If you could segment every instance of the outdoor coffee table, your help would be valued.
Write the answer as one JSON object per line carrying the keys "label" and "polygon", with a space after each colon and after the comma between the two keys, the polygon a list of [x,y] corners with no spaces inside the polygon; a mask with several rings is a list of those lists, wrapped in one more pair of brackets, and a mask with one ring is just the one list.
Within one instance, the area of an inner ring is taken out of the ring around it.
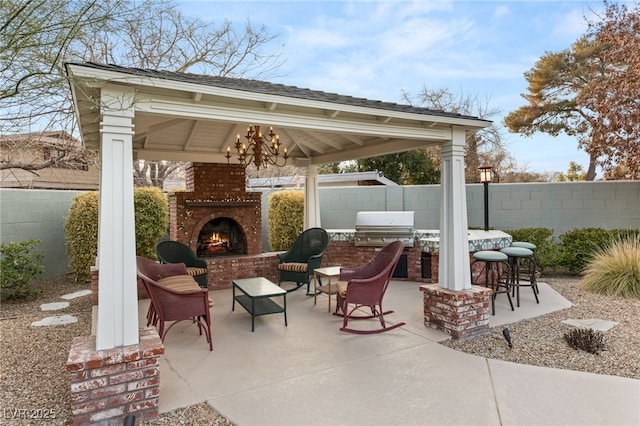
{"label": "outdoor coffee table", "polygon": [[[326,293],[328,296],[328,312],[331,312],[331,300],[332,290],[336,289],[337,284],[333,284],[333,288],[331,282],[333,278],[339,277],[341,266],[332,266],[330,267],[326,267],[318,268],[314,269],[314,306],[316,303],[316,297],[318,292]],[[328,284],[321,286],[317,286],[318,277],[324,277],[328,278]]]}
{"label": "outdoor coffee table", "polygon": [[[257,278],[237,279],[232,281],[233,285],[233,298],[232,311],[235,311],[235,302],[237,301],[245,310],[251,314],[252,320],[252,333],[254,330],[254,320],[256,316],[280,313],[284,314],[285,327],[287,326],[286,305],[286,290],[285,290],[263,277],[255,277]],[[281,306],[270,298],[278,296],[283,296],[283,306]],[[243,293],[236,296],[236,289]]]}

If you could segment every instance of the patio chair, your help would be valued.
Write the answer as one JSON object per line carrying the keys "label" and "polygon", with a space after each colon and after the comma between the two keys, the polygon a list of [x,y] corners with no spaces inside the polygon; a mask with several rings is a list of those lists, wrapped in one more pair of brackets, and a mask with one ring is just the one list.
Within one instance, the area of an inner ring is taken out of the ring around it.
{"label": "patio chair", "polygon": [[[362,266],[354,268],[342,268],[337,286],[337,305],[334,315],[343,316],[343,325],[340,331],[362,334],[368,334],[385,332],[402,326],[406,324],[402,322],[393,325],[387,326],[384,320],[384,315],[390,314],[394,311],[383,311],[382,302],[392,276],[403,250],[404,246],[401,241],[394,241],[386,246],[368,263]],[[361,330],[348,328],[348,320],[378,318],[380,322],[381,328],[370,330]],[[361,312],[362,307],[367,307],[372,310],[370,315],[353,315],[357,312]]]}
{"label": "patio chair", "polygon": [[194,278],[202,288],[208,288],[208,274],[207,263],[203,258],[198,258],[188,246],[176,241],[165,240],[157,243],[155,249],[156,254],[160,262],[168,264],[183,263],[187,266],[187,274],[193,276]]}
{"label": "patio chair", "polygon": [[288,289],[289,292],[297,289],[306,284],[307,286],[307,295],[313,295],[309,292],[311,279],[314,269],[320,267],[322,259],[328,245],[328,234],[323,228],[311,228],[302,232],[296,239],[288,251],[278,254],[279,261],[278,268],[278,282],[281,287],[281,282],[292,282],[296,283],[296,287],[292,289]]}
{"label": "patio chair", "polygon": [[[213,348],[211,333],[210,304],[207,290],[200,287],[193,277],[186,274],[186,268],[184,264],[161,264],[139,256],[136,259],[138,268],[137,276],[143,283],[151,299],[149,310],[147,316],[147,325],[153,325],[158,327],[158,332],[162,341],[170,329],[180,321],[192,321],[198,325],[200,335],[204,332],[211,352]],[[169,326],[165,328],[166,322],[172,322]]]}

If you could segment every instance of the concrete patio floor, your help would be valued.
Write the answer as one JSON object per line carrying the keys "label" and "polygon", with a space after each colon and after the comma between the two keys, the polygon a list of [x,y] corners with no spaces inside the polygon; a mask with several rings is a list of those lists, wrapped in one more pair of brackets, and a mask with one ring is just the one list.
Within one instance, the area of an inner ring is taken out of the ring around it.
{"label": "concrete patio floor", "polygon": [[[232,290],[210,292],[216,303],[212,310],[213,353],[209,351],[205,339],[194,325],[187,323],[177,324],[166,337],[160,372],[160,412],[205,402],[237,425],[574,425],[640,425],[640,380],[517,364],[469,355],[437,344],[447,335],[424,327],[420,283],[393,280],[385,297],[385,308],[396,312],[386,317],[388,322],[406,322],[405,326],[382,334],[358,335],[340,332],[341,319],[327,312],[327,295],[318,295],[318,305],[301,289],[287,295],[287,327],[281,314],[258,317],[252,333],[250,315],[238,304],[232,313]],[[521,307],[512,312],[503,294],[498,296],[495,315],[489,320],[492,327],[566,308],[572,305],[546,284],[541,283],[539,306],[526,288],[521,295]],[[148,299],[139,302],[141,326],[144,323]]]}

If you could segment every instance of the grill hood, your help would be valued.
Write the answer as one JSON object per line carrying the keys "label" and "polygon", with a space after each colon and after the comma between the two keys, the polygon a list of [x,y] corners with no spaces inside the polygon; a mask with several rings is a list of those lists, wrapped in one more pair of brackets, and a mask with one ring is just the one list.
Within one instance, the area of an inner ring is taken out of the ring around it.
{"label": "grill hood", "polygon": [[385,246],[391,242],[398,240],[402,241],[405,247],[413,247],[415,234],[414,223],[414,211],[370,211],[368,212],[358,212],[356,218],[355,241],[355,246],[366,246],[381,247]]}

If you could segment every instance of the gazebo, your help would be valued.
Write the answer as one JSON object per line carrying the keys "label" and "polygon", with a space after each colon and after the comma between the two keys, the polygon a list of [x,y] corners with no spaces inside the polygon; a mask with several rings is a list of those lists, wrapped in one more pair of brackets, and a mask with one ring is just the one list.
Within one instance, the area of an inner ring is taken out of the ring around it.
{"label": "gazebo", "polygon": [[273,126],[279,134],[281,147],[287,148],[289,162],[306,169],[304,228],[321,226],[317,190],[317,165],[374,156],[438,145],[441,157],[440,260],[438,284],[443,291],[459,292],[471,289],[464,174],[465,135],[488,126],[491,122],[474,117],[406,105],[371,100],[254,80],[150,70],[92,63],[68,63],[65,68],[69,76],[82,139],[88,149],[99,151],[101,167],[98,259],[96,265],[99,270],[99,300],[95,344],[96,352],[139,344],[141,339],[138,325],[132,169],[134,159],[182,161],[208,163],[227,163],[227,146],[233,147],[237,134],[243,135],[249,125]]}

